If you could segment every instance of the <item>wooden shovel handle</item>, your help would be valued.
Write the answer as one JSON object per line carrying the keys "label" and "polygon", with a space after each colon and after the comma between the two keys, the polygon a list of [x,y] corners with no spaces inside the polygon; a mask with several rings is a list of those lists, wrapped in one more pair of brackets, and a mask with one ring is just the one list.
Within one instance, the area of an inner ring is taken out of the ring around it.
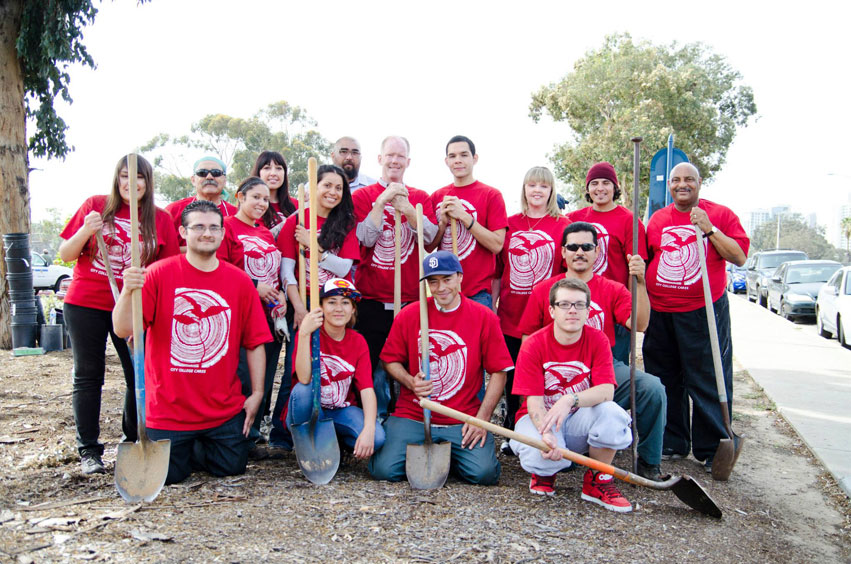
{"label": "wooden shovel handle", "polygon": [[310,309],[316,307],[319,303],[318,258],[319,260],[317,229],[317,162],[315,158],[311,157],[308,162],[309,188],[309,195],[310,199],[309,214],[310,223],[309,232],[310,238],[309,243],[310,265]]}
{"label": "wooden shovel handle", "polygon": [[452,247],[452,251],[454,255],[458,256],[458,244],[457,240],[458,238],[457,234],[458,230],[457,224],[457,220],[453,218],[450,222],[451,242]]}
{"label": "wooden shovel handle", "polygon": [[117,285],[114,274],[112,270],[108,252],[103,236],[102,231],[98,231],[96,234],[97,243],[101,260],[104,264],[110,286],[114,301],[117,305],[119,295],[119,291]]}
{"label": "wooden shovel handle", "polygon": [[394,310],[394,318],[397,316],[401,308],[401,236],[402,238],[401,214],[397,209],[395,212],[394,239],[394,300],[393,304]]}
{"label": "wooden shovel handle", "polygon": [[[131,227],[131,263],[133,267],[141,267],[141,252],[139,242],[139,221],[137,191],[138,190],[137,181],[138,163],[136,154],[132,153],[127,156],[129,200]],[[134,354],[143,355],[143,328],[142,297],[140,289],[132,290],[131,299]]]}
{"label": "wooden shovel handle", "polygon": [[[307,289],[307,284],[304,252],[306,247],[299,243],[298,248],[298,285],[299,295],[305,308],[307,307],[307,299],[306,295]],[[305,224],[304,217],[305,199],[304,188],[304,184],[299,184],[298,189],[298,224],[303,228]]]}

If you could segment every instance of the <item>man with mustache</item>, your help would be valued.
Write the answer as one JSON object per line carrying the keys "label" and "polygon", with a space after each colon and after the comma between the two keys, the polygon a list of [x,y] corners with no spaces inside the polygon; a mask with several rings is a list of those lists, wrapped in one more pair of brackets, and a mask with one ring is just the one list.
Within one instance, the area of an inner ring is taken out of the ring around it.
{"label": "man with mustache", "polygon": [[374,184],[375,180],[359,172],[361,164],[362,156],[360,145],[358,141],[352,137],[345,136],[338,139],[335,143],[331,153],[331,157],[333,164],[343,169],[346,174],[349,184],[350,191],[353,193],[358,189],[362,187]]}
{"label": "man with mustache", "polygon": [[[247,439],[251,425],[262,401],[264,390],[265,351],[263,344],[272,340],[254,285],[244,270],[217,258],[216,251],[223,240],[222,215],[216,204],[200,199],[186,206],[181,216],[180,234],[186,239],[187,253],[158,261],[146,269],[133,267],[125,271],[123,288],[112,315],[116,336],[127,337],[133,333],[131,291],[141,288],[143,321],[146,330],[145,365],[147,433],[152,440],[171,439],[167,484],[183,481],[194,469],[202,469],[216,476],[244,474],[251,442]],[[237,371],[241,346],[245,348],[251,383],[251,395],[245,398]]]}
{"label": "man with mustache", "polygon": [[[705,253],[710,288],[716,322],[730,417],[732,417],[733,381],[729,306],[726,293],[726,261],[741,266],[745,262],[749,246],[749,240],[737,216],[728,207],[700,198],[701,178],[698,169],[690,163],[680,163],[672,169],[668,183],[673,203],[654,213],[647,227],[647,241],[650,260],[647,272],[647,286],[651,307],[650,318],[643,345],[644,367],[661,378],[667,393],[667,421],[664,437],[663,458],[685,458],[691,451],[698,461],[703,461],[706,472],[711,472],[712,462],[720,440],[727,437],[715,381],[698,252]],[[700,229],[701,237],[695,233],[694,225]],[[692,403],[690,418],[689,397]]]}
{"label": "man with mustache", "polygon": [[182,213],[189,203],[200,200],[205,200],[216,204],[224,217],[235,215],[239,209],[221,198],[226,182],[226,166],[224,162],[215,156],[204,156],[196,161],[193,167],[193,174],[190,179],[196,191],[196,195],[173,202],[166,206],[165,210],[170,213],[174,222],[175,229],[178,233],[178,240],[181,252],[186,253],[186,241],[179,233]]}
{"label": "man with mustache", "polygon": [[[615,324],[631,326],[631,316],[635,313],[638,331],[643,331],[647,326],[650,308],[645,281],[645,265],[641,255],[627,255],[628,274],[637,276],[637,307],[634,313],[631,308],[631,295],[624,285],[596,274],[593,269],[598,253],[597,229],[588,222],[574,222],[565,229],[562,240],[562,255],[566,262],[567,272],[539,283],[534,288],[519,326],[524,338],[551,322],[549,291],[561,279],[579,279],[587,284],[591,293],[591,301],[586,315],[588,324],[604,332],[610,342],[610,347],[615,347]],[[636,369],[636,396],[637,428],[639,436],[638,453],[638,474],[656,481],[663,479],[660,465],[666,413],[666,398],[662,384],[656,376]],[[630,366],[616,358],[613,363],[617,387],[614,394],[614,401],[625,410],[630,408]]]}
{"label": "man with mustache", "polygon": [[[424,436],[423,411],[417,400],[431,396],[434,401],[485,420],[489,420],[505,386],[506,372],[513,364],[501,333],[498,318],[490,309],[462,295],[463,270],[456,256],[446,251],[438,251],[427,256],[423,262],[423,272],[432,296],[427,301],[429,332],[429,380],[425,380],[421,365],[419,304],[415,303],[406,306],[396,318],[381,354],[386,371],[402,385],[401,392],[395,410],[384,425],[386,443],[370,460],[369,469],[375,479],[397,481],[404,480],[407,444],[421,444]],[[435,442],[451,441],[451,466],[460,479],[474,484],[493,485],[499,480],[501,467],[496,457],[493,436],[480,428],[434,413],[432,417],[432,436]],[[491,374],[483,399],[479,400],[478,393],[482,388],[484,369]]]}

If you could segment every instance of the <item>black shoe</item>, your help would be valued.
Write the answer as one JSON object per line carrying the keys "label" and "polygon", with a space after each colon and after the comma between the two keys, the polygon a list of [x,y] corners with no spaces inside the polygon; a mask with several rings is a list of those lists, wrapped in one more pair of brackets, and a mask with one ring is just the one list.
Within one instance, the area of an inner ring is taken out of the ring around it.
{"label": "black shoe", "polygon": [[638,475],[650,480],[660,482],[668,478],[662,474],[660,465],[656,464],[646,464],[639,456],[637,467]]}
{"label": "black shoe", "polygon": [[503,441],[503,442],[500,447],[500,451],[503,455],[508,456],[515,456],[514,452],[511,448],[508,440]]}
{"label": "black shoe", "polygon": [[254,461],[263,460],[269,458],[269,453],[267,449],[262,446],[257,445],[253,444],[250,449],[248,453],[248,459]]}
{"label": "black shoe", "polygon": [[674,460],[685,459],[688,455],[688,453],[681,453],[677,452],[672,449],[668,448],[664,448],[662,454],[661,459],[666,461],[669,460]]}
{"label": "black shoe", "polygon": [[102,474],[107,473],[100,455],[95,452],[87,451],[81,455],[81,463],[82,473],[86,475],[97,474]]}

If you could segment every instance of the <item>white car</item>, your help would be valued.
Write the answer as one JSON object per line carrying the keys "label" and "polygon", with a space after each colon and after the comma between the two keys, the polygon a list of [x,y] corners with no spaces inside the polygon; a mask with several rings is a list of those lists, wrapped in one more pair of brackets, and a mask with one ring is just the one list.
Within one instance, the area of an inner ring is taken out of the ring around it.
{"label": "white car", "polygon": [[851,348],[851,342],[848,337],[851,333],[851,266],[845,266],[837,271],[819,291],[816,303],[816,314],[817,330],[822,337],[829,338],[836,335],[841,345],[847,348]]}
{"label": "white car", "polygon": [[52,264],[42,255],[33,252],[31,255],[33,279],[33,286],[35,290],[44,289],[50,289],[57,293],[63,280],[72,276],[72,269],[64,266],[56,265]]}

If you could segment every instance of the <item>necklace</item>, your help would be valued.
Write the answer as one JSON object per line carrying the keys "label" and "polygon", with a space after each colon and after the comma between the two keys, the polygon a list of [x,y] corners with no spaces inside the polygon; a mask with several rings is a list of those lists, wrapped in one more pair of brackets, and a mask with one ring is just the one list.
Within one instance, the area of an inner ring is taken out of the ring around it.
{"label": "necklace", "polygon": [[533,231],[541,221],[547,217],[549,216],[546,214],[538,219],[535,223],[534,225],[531,225],[529,216],[525,214],[524,215],[527,223],[528,231]]}

